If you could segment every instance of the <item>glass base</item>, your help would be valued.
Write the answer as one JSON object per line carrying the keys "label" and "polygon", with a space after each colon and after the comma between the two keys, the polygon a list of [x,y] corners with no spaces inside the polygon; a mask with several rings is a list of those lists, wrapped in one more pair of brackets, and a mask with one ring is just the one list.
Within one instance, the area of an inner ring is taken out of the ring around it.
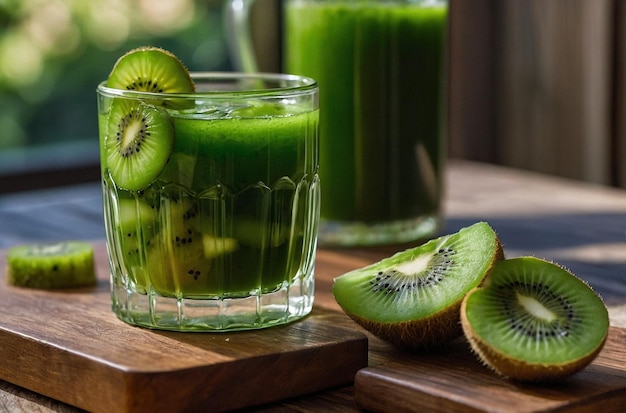
{"label": "glass base", "polygon": [[177,331],[210,331],[214,332],[259,329],[289,323],[305,316],[311,312],[313,303],[314,279],[312,275],[299,280],[290,285],[286,283],[282,288],[270,293],[258,294],[240,298],[204,299],[178,298],[161,296],[152,291],[147,294],[136,292],[121,285],[112,284],[112,310],[121,320],[129,324],[154,329]]}
{"label": "glass base", "polygon": [[335,246],[340,247],[372,246],[381,245],[401,244],[419,240],[425,240],[436,234],[441,224],[441,217],[437,215],[425,215],[414,219],[397,221],[371,223],[340,221],[332,221],[321,219],[318,234],[318,245],[329,247]]}

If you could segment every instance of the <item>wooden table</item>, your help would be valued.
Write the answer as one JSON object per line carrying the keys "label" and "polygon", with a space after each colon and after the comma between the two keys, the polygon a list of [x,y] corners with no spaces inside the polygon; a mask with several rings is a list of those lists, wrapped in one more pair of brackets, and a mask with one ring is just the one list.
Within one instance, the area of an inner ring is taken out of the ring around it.
{"label": "wooden table", "polygon": [[[508,256],[533,255],[559,262],[590,283],[603,297],[609,306],[612,326],[626,327],[626,191],[597,186],[495,166],[452,160],[448,167],[445,209],[446,222],[442,233],[452,232],[480,220],[488,221],[499,234]],[[88,184],[79,186],[11,195],[0,197],[0,249],[19,243],[76,238],[102,243],[103,236],[99,184]],[[340,311],[329,291],[333,277],[391,254],[401,246],[365,249],[320,249],[317,270],[316,307]],[[347,386],[257,409],[261,411],[359,411],[353,400],[354,386]],[[75,412],[76,408],[0,380],[0,412]],[[370,336],[370,366],[395,350]],[[359,330],[346,316],[345,324]]]}

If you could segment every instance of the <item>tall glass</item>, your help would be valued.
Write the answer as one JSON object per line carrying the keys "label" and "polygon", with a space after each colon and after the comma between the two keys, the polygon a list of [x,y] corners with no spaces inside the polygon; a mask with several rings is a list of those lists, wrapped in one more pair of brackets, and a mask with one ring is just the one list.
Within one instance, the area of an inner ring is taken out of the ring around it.
{"label": "tall glass", "polygon": [[284,18],[284,67],[286,71],[316,78],[320,87],[320,176],[323,183],[319,239],[320,245],[369,245],[408,242],[433,236],[440,226],[445,152],[445,63],[447,12],[447,1],[433,0],[286,0]]}
{"label": "tall glass", "polygon": [[[318,87],[313,79],[290,75],[219,73],[192,73],[197,92],[190,94],[160,94],[110,89],[101,84],[97,87],[100,134],[104,215],[111,274],[112,309],[126,323],[157,329],[211,331],[261,328],[286,323],[305,316],[312,309],[314,288],[314,262],[319,212],[320,187],[318,177]],[[112,107],[124,101],[155,106],[171,126],[174,140],[168,162],[152,182],[140,190],[126,190],[115,182],[112,159],[104,155],[106,146],[115,135]]]}

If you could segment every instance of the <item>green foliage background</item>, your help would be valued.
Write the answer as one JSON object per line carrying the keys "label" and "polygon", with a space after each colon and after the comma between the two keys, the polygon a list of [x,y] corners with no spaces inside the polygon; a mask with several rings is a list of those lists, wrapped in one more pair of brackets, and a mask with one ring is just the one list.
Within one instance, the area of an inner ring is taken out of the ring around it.
{"label": "green foliage background", "polygon": [[147,44],[163,47],[178,55],[191,71],[206,70],[230,70],[221,24],[221,1],[215,0],[0,0],[0,153],[4,150],[65,142],[92,140],[97,149],[97,116],[95,88],[98,83],[106,78],[118,57],[132,48]]}

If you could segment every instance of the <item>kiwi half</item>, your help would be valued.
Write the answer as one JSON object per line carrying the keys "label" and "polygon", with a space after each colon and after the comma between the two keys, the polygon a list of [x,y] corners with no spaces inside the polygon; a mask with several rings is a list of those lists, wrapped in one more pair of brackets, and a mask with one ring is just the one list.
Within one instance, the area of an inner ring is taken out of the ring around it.
{"label": "kiwi half", "polygon": [[29,244],[17,246],[10,249],[7,254],[7,282],[11,285],[42,289],[57,289],[72,288],[96,284],[93,247],[89,243],[78,241],[65,241],[56,243],[42,244]]}
{"label": "kiwi half", "polygon": [[399,347],[411,350],[425,349],[442,344],[462,334],[459,319],[459,311],[462,300],[469,291],[478,286],[496,261],[504,258],[502,247],[495,232],[486,222],[480,222],[454,233],[431,240],[422,245],[396,254],[371,265],[347,273],[335,279],[332,290],[336,300],[345,312],[359,324],[377,336]]}
{"label": "kiwi half", "polygon": [[519,381],[538,382],[559,380],[580,370],[590,363],[600,351],[608,335],[609,323],[608,312],[602,300],[587,284],[559,265],[533,257],[520,257],[496,263],[482,286],[469,293],[462,303],[461,317],[463,330],[472,348],[484,363],[501,375]]}

